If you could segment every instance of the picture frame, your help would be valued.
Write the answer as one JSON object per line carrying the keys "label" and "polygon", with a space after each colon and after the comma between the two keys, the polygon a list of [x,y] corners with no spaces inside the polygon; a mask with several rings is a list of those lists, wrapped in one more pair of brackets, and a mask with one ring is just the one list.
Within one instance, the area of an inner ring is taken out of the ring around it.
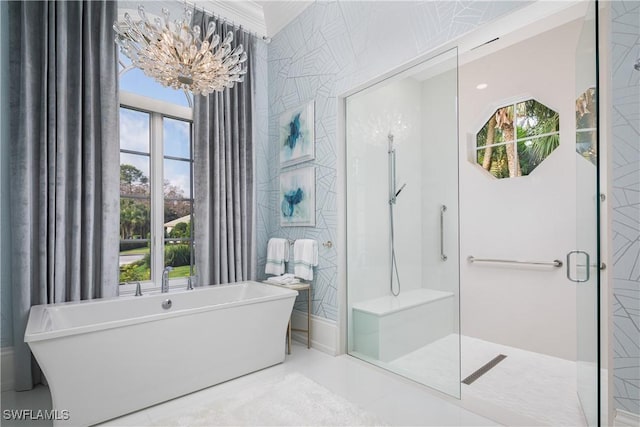
{"label": "picture frame", "polygon": [[315,211],[316,199],[316,179],[315,167],[312,166],[288,171],[280,173],[280,183],[279,202],[278,206],[280,221],[280,225],[284,227],[295,226],[309,226],[314,227],[316,223],[316,215]]}
{"label": "picture frame", "polygon": [[280,167],[286,167],[315,159],[315,116],[314,107],[315,101],[311,101],[303,105],[283,112],[279,117],[279,137]]}

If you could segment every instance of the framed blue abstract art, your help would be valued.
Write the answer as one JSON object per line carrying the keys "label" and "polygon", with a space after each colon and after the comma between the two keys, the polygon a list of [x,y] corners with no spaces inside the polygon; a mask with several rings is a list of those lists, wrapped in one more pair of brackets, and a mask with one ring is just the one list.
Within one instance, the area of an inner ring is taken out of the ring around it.
{"label": "framed blue abstract art", "polygon": [[280,195],[279,204],[280,226],[315,226],[315,167],[308,167],[280,173]]}
{"label": "framed blue abstract art", "polygon": [[314,100],[302,106],[286,111],[280,115],[279,124],[280,165],[284,167],[311,160],[315,158],[314,109]]}

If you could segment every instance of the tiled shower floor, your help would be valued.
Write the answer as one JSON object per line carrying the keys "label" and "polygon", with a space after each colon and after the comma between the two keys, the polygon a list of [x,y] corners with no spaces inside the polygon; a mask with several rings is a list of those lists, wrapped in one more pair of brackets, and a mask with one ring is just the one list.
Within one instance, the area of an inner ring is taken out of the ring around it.
{"label": "tiled shower floor", "polygon": [[[488,403],[495,408],[501,408],[545,425],[562,426],[584,426],[585,422],[578,403],[576,387],[576,363],[568,360],[501,345],[462,335],[461,344],[462,350],[461,378],[463,379],[500,354],[505,354],[506,358],[470,385],[461,384],[461,392],[463,401],[471,399]],[[421,381],[447,393],[457,386],[458,371],[458,336],[452,334],[389,363],[388,367],[401,372],[409,372],[420,377]]]}

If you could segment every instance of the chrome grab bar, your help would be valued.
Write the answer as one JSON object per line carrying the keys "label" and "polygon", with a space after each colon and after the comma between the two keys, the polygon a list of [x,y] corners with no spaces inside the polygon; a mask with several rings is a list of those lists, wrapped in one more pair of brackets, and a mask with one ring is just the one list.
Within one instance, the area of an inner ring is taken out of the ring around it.
{"label": "chrome grab bar", "polygon": [[440,209],[440,242],[441,260],[445,262],[448,258],[446,254],[445,256],[444,249],[444,213],[445,213],[447,209],[446,205],[442,205]]}
{"label": "chrome grab bar", "polygon": [[480,262],[497,263],[501,263],[522,265],[526,265],[547,266],[559,268],[563,266],[563,262],[557,259],[550,262],[526,261],[513,260],[497,259],[481,258],[477,258],[473,256],[468,256],[467,261],[470,263]]}

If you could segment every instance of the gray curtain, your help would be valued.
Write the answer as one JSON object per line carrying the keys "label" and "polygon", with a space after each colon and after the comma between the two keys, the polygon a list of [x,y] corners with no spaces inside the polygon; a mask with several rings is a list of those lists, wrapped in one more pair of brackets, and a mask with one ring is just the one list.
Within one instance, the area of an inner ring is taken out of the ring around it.
{"label": "gray curtain", "polygon": [[9,3],[9,36],[11,85],[9,89],[11,153],[11,221],[14,347],[17,390],[27,390],[40,379],[37,367],[32,371],[31,355],[23,340],[30,307],[39,304],[116,296],[118,281],[119,189],[118,87],[116,53],[112,26],[117,17],[116,3],[105,1],[59,1],[53,2],[25,1]]}
{"label": "gray curtain", "polygon": [[[254,279],[255,274],[254,187],[252,108],[253,81],[252,74],[255,37],[218,20],[216,33],[222,38],[229,30],[234,32],[233,46],[242,44],[248,55],[247,65],[249,70],[242,83],[237,83],[234,88],[204,96],[194,96],[194,237],[196,272],[199,284],[204,285],[226,283]],[[197,9],[193,19],[205,32],[209,21],[215,19]]]}

